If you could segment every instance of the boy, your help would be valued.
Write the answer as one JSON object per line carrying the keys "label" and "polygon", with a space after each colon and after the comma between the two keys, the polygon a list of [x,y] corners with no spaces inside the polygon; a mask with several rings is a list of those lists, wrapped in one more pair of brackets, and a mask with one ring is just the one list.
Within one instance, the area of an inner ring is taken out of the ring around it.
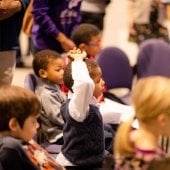
{"label": "boy", "polygon": [[79,166],[83,167],[90,166],[101,166],[102,162],[104,158],[104,130],[102,117],[99,111],[96,100],[97,97],[100,96],[104,88],[104,82],[101,76],[101,70],[99,66],[93,61],[86,58],[86,54],[78,49],[70,50],[69,56],[73,61],[67,65],[64,74],[64,82],[66,86],[69,90],[69,99],[61,106],[61,111],[65,124],[64,123],[63,134],[64,142],[61,153],[57,157],[58,161],[65,166]]}
{"label": "boy", "polygon": [[101,32],[98,27],[92,24],[88,24],[84,23],[85,24],[81,24],[75,28],[75,29],[72,33],[72,34],[71,38],[76,45],[80,50],[82,50],[86,51],[87,55],[88,58],[93,59],[94,59],[97,54],[101,51],[101,42],[102,36]]}
{"label": "boy", "polygon": [[[21,170],[44,170],[43,166],[49,167],[49,170],[53,170],[55,169],[62,170],[62,167],[58,164],[37,144],[32,139],[35,135],[39,126],[37,119],[40,112],[41,106],[39,101],[34,93],[26,89],[20,87],[14,86],[6,86],[0,86],[0,161],[2,166],[4,170],[10,170],[14,169]],[[49,160],[55,165],[49,164]],[[43,155],[43,160],[41,159]]]}
{"label": "boy", "polygon": [[56,52],[51,50],[43,50],[35,54],[35,56],[33,62],[33,69],[35,74],[40,78],[37,85],[35,89],[35,92],[41,102],[42,106],[42,109],[40,117],[41,126],[41,130],[42,132],[40,136],[41,138],[39,142],[42,143],[50,143],[61,144],[63,143],[62,138],[62,131],[64,122],[61,116],[60,110],[61,104],[63,104],[66,99],[66,98],[65,94],[61,91],[60,87],[63,82],[64,64],[62,59],[59,53]]}
{"label": "boy", "polygon": [[[101,32],[95,25],[91,24],[80,24],[80,25],[76,27],[72,34],[72,39],[78,48],[80,48],[80,50],[84,50],[87,54],[87,57],[90,59],[94,59],[95,61],[95,57],[102,51],[101,45],[101,41],[102,37]],[[134,112],[133,108],[130,106],[125,105],[113,100],[109,100],[109,99],[105,97],[105,99],[102,94],[98,99],[98,100],[100,103],[100,111],[103,117],[104,124],[105,123],[114,124],[118,124],[122,121],[126,120],[127,119],[132,115],[133,117]]]}

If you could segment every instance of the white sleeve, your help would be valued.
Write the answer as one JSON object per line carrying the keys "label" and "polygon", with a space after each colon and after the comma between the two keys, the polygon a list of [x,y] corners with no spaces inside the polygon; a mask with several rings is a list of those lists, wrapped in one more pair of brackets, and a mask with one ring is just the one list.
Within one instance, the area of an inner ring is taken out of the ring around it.
{"label": "white sleeve", "polygon": [[72,62],[72,76],[74,83],[72,88],[73,90],[73,95],[70,101],[69,106],[69,112],[71,117],[77,121],[81,122],[87,117],[89,106],[89,104],[93,96],[94,87],[94,83],[92,79],[90,78],[89,73],[87,68],[86,63],[80,60],[78,60]]}
{"label": "white sleeve", "polygon": [[117,102],[113,101],[109,99],[105,99],[104,102],[100,103],[100,111],[103,118],[104,123],[119,124],[120,122],[124,122],[128,120],[129,119],[134,116],[134,110],[132,106],[128,105],[124,105]]}

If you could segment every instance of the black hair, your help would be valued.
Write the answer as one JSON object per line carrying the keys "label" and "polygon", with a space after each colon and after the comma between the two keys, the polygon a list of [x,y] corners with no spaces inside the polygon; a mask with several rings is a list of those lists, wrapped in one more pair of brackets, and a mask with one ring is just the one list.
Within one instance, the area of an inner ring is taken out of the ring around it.
{"label": "black hair", "polygon": [[46,70],[48,67],[48,63],[49,65],[50,60],[54,59],[61,58],[61,55],[59,53],[52,50],[44,50],[37,52],[34,57],[32,65],[33,67],[34,73],[39,77],[40,77],[39,72],[40,69]]}
{"label": "black hair", "polygon": [[71,38],[76,45],[77,47],[82,43],[88,44],[91,40],[91,38],[100,34],[101,33],[98,27],[92,24],[84,23],[82,24],[81,24],[75,28],[75,29],[72,33]]}
{"label": "black hair", "polygon": [[[73,93],[72,88],[74,82],[72,77],[72,73],[71,64],[70,62],[66,67],[65,69],[63,78],[65,86],[71,91],[72,91]],[[94,61],[87,58],[83,61],[86,63],[89,73],[90,76],[93,80],[95,77],[95,70],[98,66],[99,67],[97,63]]]}

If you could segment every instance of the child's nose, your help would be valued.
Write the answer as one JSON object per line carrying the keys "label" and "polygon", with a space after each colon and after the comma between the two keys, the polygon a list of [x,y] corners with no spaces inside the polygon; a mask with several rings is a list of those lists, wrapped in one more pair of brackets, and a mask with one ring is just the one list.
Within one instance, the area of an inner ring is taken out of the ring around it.
{"label": "child's nose", "polygon": [[37,121],[36,125],[36,129],[37,129],[41,126],[40,125]]}
{"label": "child's nose", "polygon": [[102,78],[102,84],[105,85],[105,82]]}

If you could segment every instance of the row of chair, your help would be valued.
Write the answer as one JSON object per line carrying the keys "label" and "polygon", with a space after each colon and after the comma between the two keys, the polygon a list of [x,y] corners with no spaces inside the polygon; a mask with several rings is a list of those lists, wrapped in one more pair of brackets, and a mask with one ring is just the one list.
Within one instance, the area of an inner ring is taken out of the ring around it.
{"label": "row of chair", "polygon": [[[124,101],[124,96],[117,96],[126,104],[130,104],[130,94],[133,84],[134,76],[137,80],[139,79],[150,76],[157,76],[155,75],[170,77],[170,45],[162,40],[156,39],[150,39],[142,42],[139,48],[136,65],[133,67],[130,66],[128,58],[126,54],[120,49],[113,47],[109,47],[104,49],[98,56],[96,61],[97,61],[101,68],[103,73],[103,77],[105,81],[108,91],[111,89],[123,88],[127,88],[129,91],[128,96],[128,100]],[[170,138],[168,137],[162,136],[161,141],[161,146],[163,150],[167,153],[169,153],[170,151]],[[114,98],[113,95],[114,93],[108,93],[107,91],[107,96],[104,97],[108,97],[111,99],[115,100],[115,96]],[[117,98],[116,101],[118,101]]]}
{"label": "row of chair", "polygon": [[[111,99],[123,104],[130,104],[130,95],[133,84],[134,75],[138,79],[149,76],[156,75],[166,76],[170,76],[170,46],[165,41],[154,39],[150,39],[152,40],[147,40],[142,43],[139,48],[139,52],[137,57],[137,61],[134,72],[134,67],[130,65],[128,57],[124,51],[119,48],[115,47],[107,47],[102,50],[100,54],[96,57],[96,61],[100,66],[102,70],[103,78],[105,82],[107,90],[104,92],[104,96]],[[39,79],[33,73],[29,73],[26,77],[24,86],[29,89],[33,90],[34,92],[36,84]],[[128,91],[122,95],[118,95],[113,89],[127,89]],[[164,147],[166,144],[166,150],[168,150],[169,146],[167,139],[163,139],[167,142],[163,142]],[[50,154],[53,149],[52,145],[46,148]],[[55,154],[59,152],[61,146],[59,146],[59,149],[55,150]]]}
{"label": "row of chair", "polygon": [[[125,88],[129,90],[126,94],[117,96],[126,104],[129,104],[131,99],[125,100],[127,96],[130,97],[130,92],[132,88],[133,84],[134,76],[137,80],[138,79],[145,77],[157,75],[170,77],[170,45],[162,40],[156,39],[150,39],[141,43],[137,57],[137,62],[135,66],[134,67],[130,66],[129,62],[128,57],[124,51],[119,48],[115,47],[107,47],[103,49],[96,59],[97,62],[100,66],[101,67],[107,90],[109,91],[112,89]],[[113,93],[111,94],[117,94],[112,91]]]}
{"label": "row of chair", "polygon": [[[137,58],[137,62],[134,68],[131,66],[127,55],[124,51],[119,48],[115,47],[106,47],[100,52],[96,58],[96,62],[101,66],[103,77],[105,81],[107,92],[105,92],[105,96],[113,99],[114,100],[118,100],[124,104],[129,104],[130,102],[129,96],[133,85],[134,75],[137,79],[153,75],[170,76],[170,45],[162,40],[155,39],[151,39],[143,42],[139,47],[139,52]],[[37,77],[32,73],[27,75],[25,79],[25,87],[30,89],[34,91],[35,86],[37,81]]]}

